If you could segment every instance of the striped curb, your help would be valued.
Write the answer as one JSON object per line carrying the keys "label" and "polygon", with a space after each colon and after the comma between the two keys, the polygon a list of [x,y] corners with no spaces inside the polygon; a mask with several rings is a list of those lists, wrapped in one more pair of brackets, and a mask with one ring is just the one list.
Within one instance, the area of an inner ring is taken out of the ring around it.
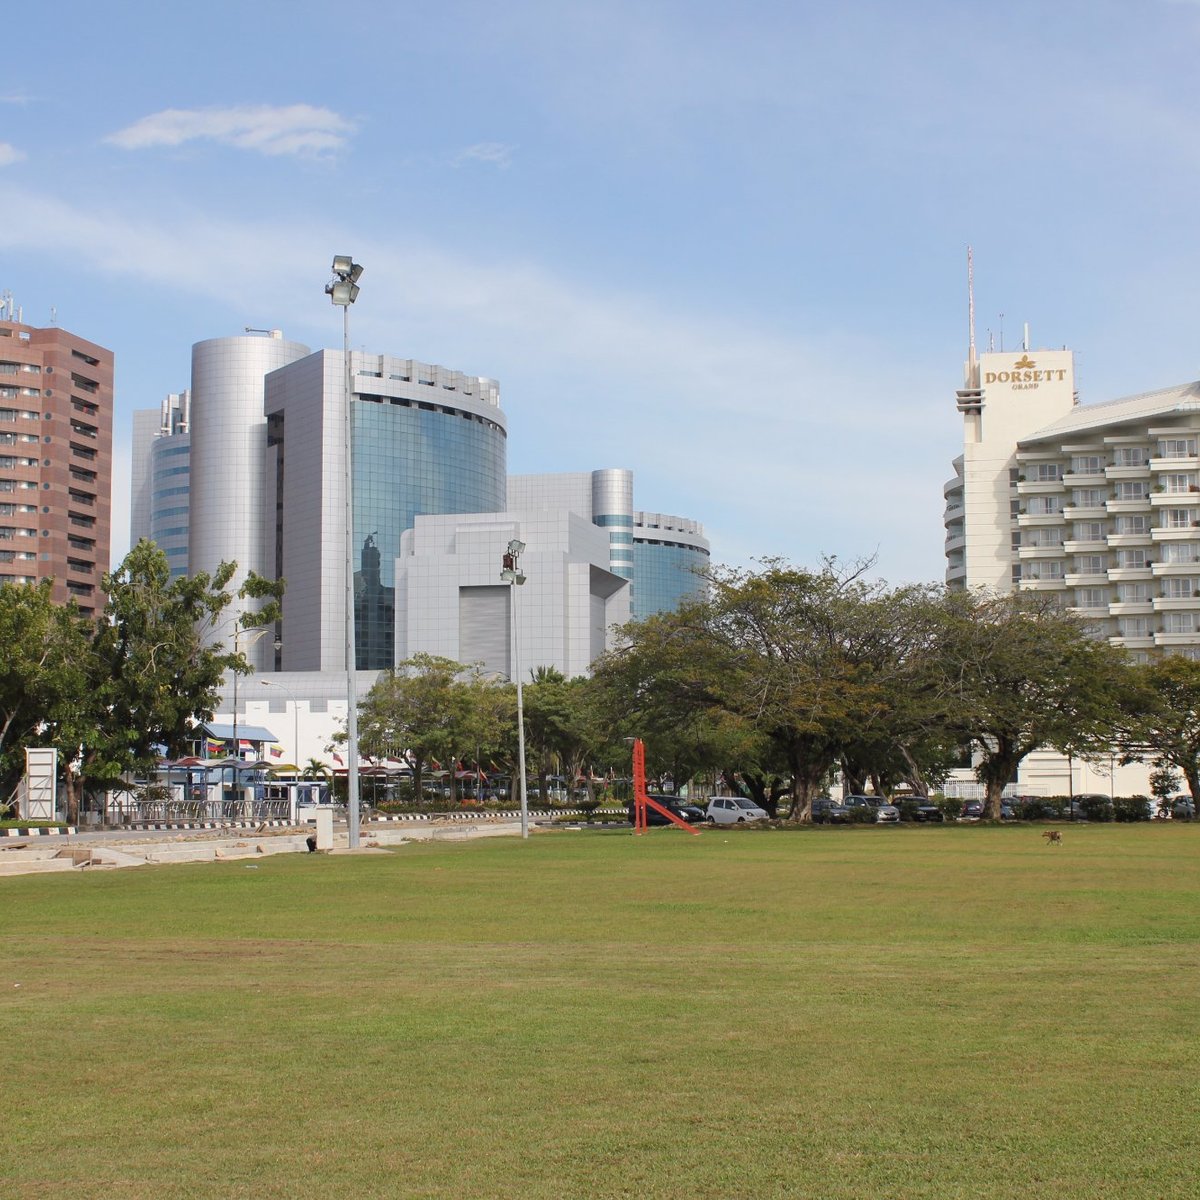
{"label": "striped curb", "polygon": [[6,837],[13,838],[47,836],[70,836],[77,832],[76,827],[66,827],[64,828],[44,828],[10,829],[0,830],[0,834]]}

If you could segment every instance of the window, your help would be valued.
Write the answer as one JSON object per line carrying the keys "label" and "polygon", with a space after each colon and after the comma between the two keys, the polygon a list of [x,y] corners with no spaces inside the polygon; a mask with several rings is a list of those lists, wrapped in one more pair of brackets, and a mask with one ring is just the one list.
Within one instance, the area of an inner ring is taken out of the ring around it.
{"label": "window", "polygon": [[1197,451],[1197,443],[1195,438],[1165,438],[1160,440],[1159,444],[1158,457],[1165,459],[1180,458],[1189,458],[1196,457]]}
{"label": "window", "polygon": [[1144,466],[1148,461],[1148,453],[1143,447],[1117,447],[1114,451],[1114,465],[1122,467]]}
{"label": "window", "polygon": [[1167,542],[1162,545],[1162,561],[1166,563],[1185,564],[1200,561],[1195,543],[1189,542]]}
{"label": "window", "polygon": [[1051,527],[1028,531],[1025,544],[1031,546],[1052,547],[1061,546],[1063,542],[1063,531],[1061,527]]}
{"label": "window", "polygon": [[1024,564],[1025,569],[1024,578],[1036,580],[1054,580],[1063,578],[1063,563],[1059,561],[1035,561]]}
{"label": "window", "polygon": [[1142,569],[1148,565],[1148,552],[1144,549],[1120,549],[1117,553],[1117,564],[1119,569]]}
{"label": "window", "polygon": [[1106,569],[1104,556],[1099,555],[1082,555],[1075,558],[1075,572],[1084,575],[1103,575]]}
{"label": "window", "polygon": [[1190,577],[1179,576],[1163,578],[1163,594],[1165,598],[1179,599],[1192,597],[1196,590],[1196,579]]}
{"label": "window", "polygon": [[1134,617],[1121,617],[1118,621],[1120,636],[1128,638],[1143,638],[1149,636],[1149,618],[1142,616]]}
{"label": "window", "polygon": [[1162,528],[1177,529],[1192,528],[1193,514],[1191,509],[1183,508],[1167,508],[1162,511]]}
{"label": "window", "polygon": [[1192,611],[1171,611],[1163,614],[1163,624],[1164,632],[1171,634],[1194,634],[1197,628],[1196,623],[1196,613]]}
{"label": "window", "polygon": [[1115,532],[1119,535],[1136,535],[1149,533],[1150,527],[1149,518],[1141,513],[1134,515],[1125,515],[1116,517]]}
{"label": "window", "polygon": [[1030,515],[1050,515],[1059,513],[1062,509],[1062,498],[1057,496],[1049,496],[1045,497],[1030,497],[1027,510]]}
{"label": "window", "polygon": [[1077,507],[1086,508],[1103,508],[1105,504],[1106,494],[1102,489],[1091,488],[1087,489],[1076,488],[1073,492],[1073,502]]}
{"label": "window", "polygon": [[1187,473],[1178,473],[1172,472],[1160,476],[1160,484],[1166,493],[1175,494],[1184,493],[1200,489],[1197,485],[1197,478],[1195,474]]}
{"label": "window", "polygon": [[1060,480],[1062,475],[1062,469],[1059,464],[1047,463],[1039,463],[1034,467],[1034,472],[1030,477],[1040,482],[1056,482]]}
{"label": "window", "polygon": [[1079,542],[1102,542],[1104,538],[1104,523],[1099,521],[1092,521],[1088,522],[1075,522],[1072,527],[1072,539]]}
{"label": "window", "polygon": [[1123,603],[1149,603],[1151,599],[1151,584],[1147,581],[1119,583],[1117,590],[1118,602]]}
{"label": "window", "polygon": [[1143,500],[1149,495],[1149,485],[1143,481],[1119,481],[1116,485],[1116,500]]}
{"label": "window", "polygon": [[1103,474],[1104,468],[1104,461],[1100,455],[1076,455],[1071,458],[1071,471],[1078,474],[1095,475]]}
{"label": "window", "polygon": [[1105,589],[1097,587],[1075,589],[1075,607],[1092,609],[1106,607],[1107,601]]}

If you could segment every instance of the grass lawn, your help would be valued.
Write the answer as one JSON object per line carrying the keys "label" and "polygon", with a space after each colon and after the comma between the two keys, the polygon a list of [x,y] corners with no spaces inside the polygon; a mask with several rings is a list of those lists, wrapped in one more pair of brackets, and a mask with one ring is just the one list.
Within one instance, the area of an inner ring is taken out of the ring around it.
{"label": "grass lawn", "polygon": [[552,832],[530,838],[415,844],[373,856],[318,856],[0,879],[5,1009],[0,1197],[219,1198],[516,1197],[1110,1198],[1159,1200],[1200,1195],[1195,1116],[1200,1096],[1200,827],[1175,823],[1065,828],[1063,847],[1048,847],[1035,827],[866,828],[763,831]]}

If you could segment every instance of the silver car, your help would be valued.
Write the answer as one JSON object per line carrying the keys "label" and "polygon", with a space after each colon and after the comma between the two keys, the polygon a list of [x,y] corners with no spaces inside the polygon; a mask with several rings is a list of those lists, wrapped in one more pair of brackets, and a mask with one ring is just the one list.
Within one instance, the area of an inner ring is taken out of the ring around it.
{"label": "silver car", "polygon": [[730,825],[768,819],[768,813],[748,799],[736,796],[728,797],[713,797],[707,806],[706,819],[710,824],[723,825]]}
{"label": "silver car", "polygon": [[876,796],[852,795],[844,798],[843,803],[848,809],[865,808],[873,810],[875,814],[875,823],[900,823],[900,813],[897,807]]}

